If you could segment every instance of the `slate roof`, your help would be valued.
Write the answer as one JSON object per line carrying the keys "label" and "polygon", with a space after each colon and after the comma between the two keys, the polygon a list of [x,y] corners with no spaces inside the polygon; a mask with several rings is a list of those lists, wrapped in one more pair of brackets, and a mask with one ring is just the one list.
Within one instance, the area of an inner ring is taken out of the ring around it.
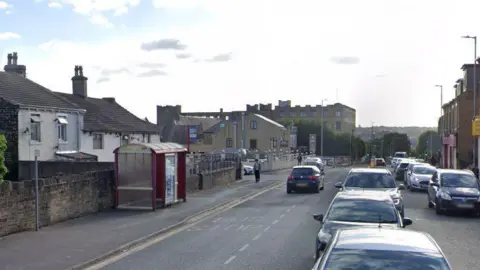
{"label": "slate roof", "polygon": [[0,97],[14,104],[30,106],[67,109],[83,109],[71,103],[60,96],[56,93],[16,73],[6,72],[0,72]]}
{"label": "slate roof", "polygon": [[152,133],[160,133],[160,129],[156,125],[140,119],[117,103],[103,99],[93,98],[84,98],[65,93],[54,92],[26,78],[19,74],[11,72],[0,72],[0,98],[4,99],[9,102],[20,105],[51,108],[82,110],[86,110],[84,117],[84,130],[88,131],[111,132],[129,132]]}
{"label": "slate roof", "polygon": [[148,122],[137,117],[119,104],[114,101],[110,100],[89,97],[85,98],[65,93],[57,93],[61,96],[75,105],[79,107],[87,110],[87,111],[84,117],[84,130],[89,131],[118,132],[130,132],[153,133],[160,133],[160,128],[156,125]]}

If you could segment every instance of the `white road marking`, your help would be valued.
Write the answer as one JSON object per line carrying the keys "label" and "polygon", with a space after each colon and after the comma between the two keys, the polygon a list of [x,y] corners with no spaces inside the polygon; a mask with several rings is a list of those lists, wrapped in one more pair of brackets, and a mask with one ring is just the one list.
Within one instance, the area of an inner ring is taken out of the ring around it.
{"label": "white road marking", "polygon": [[220,226],[221,225],[217,225],[213,227],[210,229],[211,232],[219,228]]}
{"label": "white road marking", "polygon": [[288,212],[292,211],[291,210],[291,208],[289,208],[285,211]]}
{"label": "white road marking", "polygon": [[245,244],[242,248],[239,249],[240,252],[242,252],[248,248],[249,246],[249,244]]}
{"label": "white road marking", "polygon": [[274,224],[278,223],[278,220],[276,220],[271,223]]}
{"label": "white road marking", "polygon": [[284,218],[285,214],[282,214],[281,216],[280,214],[280,218]]}
{"label": "white road marking", "polygon": [[258,240],[261,236],[261,234],[259,234],[255,236],[252,240]]}
{"label": "white road marking", "polygon": [[222,218],[223,217],[219,217],[215,219],[211,222],[215,223],[221,220]]}
{"label": "white road marking", "polygon": [[231,224],[227,226],[224,228],[224,230],[228,230],[233,227],[237,225],[235,224]]}
{"label": "white road marking", "polygon": [[233,256],[232,256],[227,260],[223,263],[226,265],[233,261],[236,257],[234,254]]}
{"label": "white road marking", "polygon": [[296,205],[294,205],[290,208],[295,208]]}
{"label": "white road marking", "polygon": [[245,225],[242,229],[242,231],[244,231],[250,227],[252,226],[250,225]]}
{"label": "white road marking", "polygon": [[240,231],[246,226],[242,224],[243,225],[240,225],[236,230],[236,231]]}
{"label": "white road marking", "polygon": [[267,226],[264,230],[264,232],[267,232],[270,228],[270,226]]}

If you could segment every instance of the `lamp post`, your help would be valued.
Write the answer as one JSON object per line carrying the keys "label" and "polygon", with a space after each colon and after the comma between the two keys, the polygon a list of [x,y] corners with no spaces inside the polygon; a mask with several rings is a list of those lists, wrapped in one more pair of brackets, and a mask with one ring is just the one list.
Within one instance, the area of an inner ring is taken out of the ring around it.
{"label": "lamp post", "polygon": [[321,102],[321,117],[322,121],[321,128],[321,151],[320,156],[323,158],[324,139],[324,123],[325,125],[324,116],[324,102],[328,100],[326,99],[322,99]]}
{"label": "lamp post", "polygon": [[[473,109],[472,122],[475,118],[476,114],[476,90],[477,86],[476,75],[476,70],[477,50],[477,36],[472,36],[466,35],[468,36],[462,36],[462,38],[469,39],[473,39],[474,43],[474,53],[473,74]],[[476,157],[476,149],[475,137],[473,137],[472,143],[473,163],[475,163]],[[468,86],[468,80],[467,82],[467,88]]]}
{"label": "lamp post", "polygon": [[435,85],[435,87],[439,87],[440,89],[440,104],[441,102],[440,111],[441,111],[440,116],[441,117],[443,113],[443,85]]}

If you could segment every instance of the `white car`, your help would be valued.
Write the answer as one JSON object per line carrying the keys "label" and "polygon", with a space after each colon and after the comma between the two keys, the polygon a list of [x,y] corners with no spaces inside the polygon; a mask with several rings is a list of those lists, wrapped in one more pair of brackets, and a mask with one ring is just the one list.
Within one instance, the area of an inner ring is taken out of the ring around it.
{"label": "white car", "polygon": [[243,165],[244,175],[253,175],[254,173],[253,166],[247,165]]}

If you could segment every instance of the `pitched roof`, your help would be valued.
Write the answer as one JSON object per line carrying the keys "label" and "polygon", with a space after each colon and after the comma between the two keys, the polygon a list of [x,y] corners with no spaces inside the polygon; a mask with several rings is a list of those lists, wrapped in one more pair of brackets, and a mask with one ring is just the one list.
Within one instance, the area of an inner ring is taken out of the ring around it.
{"label": "pitched roof", "polygon": [[204,131],[205,130],[206,130],[217,124],[221,122],[221,119],[217,118],[202,117],[186,116],[180,116],[180,120],[175,124],[180,125],[200,125]]}
{"label": "pitched roof", "polygon": [[277,127],[284,129],[286,129],[285,127],[277,122],[270,119],[262,115],[258,114],[254,114],[254,115],[267,122],[276,126]]}
{"label": "pitched roof", "polygon": [[137,117],[112,99],[85,98],[65,93],[56,93],[59,95],[79,107],[87,110],[87,111],[84,117],[84,130],[90,131],[117,132],[129,132],[160,133],[160,128],[156,125],[148,122]]}
{"label": "pitched roof", "polygon": [[74,109],[76,110],[83,109],[71,103],[60,96],[56,93],[26,78],[19,74],[11,72],[0,72],[0,97],[10,102],[15,104],[29,106],[68,109]]}
{"label": "pitched roof", "polygon": [[222,121],[221,121],[216,124],[205,130],[204,129],[204,133],[215,133],[219,131],[220,131],[221,127],[221,124],[226,124],[231,123],[233,122],[228,120],[224,120]]}

